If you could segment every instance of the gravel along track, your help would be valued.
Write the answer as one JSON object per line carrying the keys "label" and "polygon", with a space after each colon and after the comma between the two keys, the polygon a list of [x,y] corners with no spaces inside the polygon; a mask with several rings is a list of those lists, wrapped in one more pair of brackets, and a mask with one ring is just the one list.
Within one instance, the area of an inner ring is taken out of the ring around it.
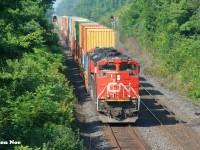
{"label": "gravel along track", "polygon": [[72,84],[76,90],[75,91],[76,97],[78,98],[78,102],[76,106],[76,111],[77,123],[80,128],[81,137],[84,141],[85,147],[88,149],[105,149],[105,150],[109,148],[109,146],[104,137],[102,126],[102,123],[99,121],[97,113],[95,109],[96,108],[95,104],[90,98],[86,91],[80,75],[78,72],[78,65],[74,63],[74,62],[71,55],[67,51],[66,54],[68,58],[67,64],[69,67],[68,72],[70,72],[71,76],[67,78],[69,78]]}
{"label": "gravel along track", "polygon": [[82,138],[84,142],[84,146],[85,146],[87,150],[110,150],[110,148],[109,144],[106,140],[104,135],[102,123],[98,120],[98,115],[95,109],[96,108],[95,103],[95,102],[91,100],[85,89],[82,77],[80,76],[80,72],[78,64],[74,61],[72,56],[69,51],[67,46],[60,36],[60,44],[64,54],[66,56],[67,60],[66,59],[66,64],[68,68],[66,74],[67,78],[69,79],[70,83],[74,88],[74,92],[78,100],[78,102],[76,106],[76,117],[77,125],[80,129],[81,137]]}
{"label": "gravel along track", "polygon": [[[182,120],[182,122],[185,122],[185,125],[199,133],[200,136],[200,107],[194,104],[195,103],[191,100],[185,97],[178,95],[178,93],[171,91],[169,91],[166,87],[162,86],[161,87],[162,82],[160,82],[154,77],[149,77],[145,76],[146,83],[152,87],[148,87],[151,89],[151,92],[154,96],[165,104],[168,110],[171,110],[176,116],[179,120]],[[156,89],[159,89],[159,93],[155,94]]]}
{"label": "gravel along track", "polygon": [[[76,108],[77,112],[76,115],[77,119],[77,123],[80,128],[81,137],[84,141],[84,144],[87,150],[99,150],[107,150],[112,149],[110,144],[106,138],[104,131],[104,125],[99,121],[97,112],[96,111],[96,106],[95,102],[91,100],[89,96],[86,92],[83,81],[81,77],[78,65],[74,62],[72,57],[66,46],[65,42],[61,38],[60,44],[67,59],[66,63],[68,67],[67,73],[67,77],[70,81],[70,84],[74,86],[74,92],[78,98],[78,102]],[[194,105],[191,101],[186,98],[180,96],[176,93],[170,91],[162,85],[161,81],[154,77],[149,77],[144,75],[141,68],[141,82],[143,82],[148,89],[151,89],[151,93],[156,96],[150,100],[148,100],[153,102],[155,97],[159,100],[165,102],[167,109],[172,111],[176,116],[180,120],[182,120],[188,128],[197,132],[198,132],[200,136],[200,107]],[[157,150],[175,150],[180,148],[174,146],[173,142],[171,142],[164,132],[161,132],[158,128],[156,123],[151,121],[150,114],[145,111],[140,111],[140,118],[135,124],[136,128],[137,128],[144,139],[150,147],[150,149]],[[137,55],[131,52],[131,53],[138,62],[144,58],[137,50]],[[143,66],[140,67],[143,68]]]}
{"label": "gravel along track", "polygon": [[[172,143],[173,145],[179,149],[183,150],[188,149],[193,150],[200,149],[200,146],[199,141],[200,137],[196,132],[192,131],[184,125],[184,123],[176,119],[176,116],[165,107],[165,105],[159,101],[150,98],[153,96],[143,87],[140,90],[141,100],[142,108],[141,106],[141,111],[146,111],[152,114],[153,115],[148,117],[149,121],[155,124],[162,133],[165,133],[165,137],[169,137],[168,138]],[[148,98],[149,96],[149,100]]]}

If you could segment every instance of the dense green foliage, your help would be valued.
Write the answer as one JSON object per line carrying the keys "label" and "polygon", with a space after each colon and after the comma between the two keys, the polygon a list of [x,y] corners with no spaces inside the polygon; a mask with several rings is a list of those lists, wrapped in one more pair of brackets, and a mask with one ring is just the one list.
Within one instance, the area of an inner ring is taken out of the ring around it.
{"label": "dense green foliage", "polygon": [[161,75],[166,77],[173,76],[172,81],[179,84],[173,86],[179,86],[181,92],[185,94],[194,98],[200,99],[200,65],[198,62],[200,59],[200,25],[199,27],[200,19],[200,4],[199,0],[193,0],[189,1],[185,0],[176,0],[172,1],[158,0],[132,0],[130,5],[123,8],[120,17],[121,33],[123,37],[127,37],[134,36],[139,40],[143,47],[146,47],[154,55],[156,59],[155,63],[159,63],[158,67],[154,71]]}
{"label": "dense green foliage", "polygon": [[13,59],[14,58],[19,58],[23,53],[24,52],[28,52],[33,51],[34,46],[35,47],[40,47],[44,44],[48,44],[50,43],[54,44],[52,39],[51,32],[52,28],[51,26],[44,17],[44,14],[46,11],[51,5],[52,1],[40,0],[33,1],[27,0],[20,1],[14,0],[12,0],[12,2],[1,1],[0,4],[1,8],[0,9],[0,30],[2,31],[0,34],[0,38],[1,38],[0,42],[1,58],[7,59],[9,58]]}
{"label": "dense green foliage", "polygon": [[78,4],[80,0],[72,0],[74,1],[70,0],[62,0],[58,6],[56,10],[56,14],[60,16],[66,16],[64,15],[69,16],[75,16],[76,14],[77,4]]}
{"label": "dense green foliage", "polygon": [[0,149],[19,149],[23,150],[27,149],[71,149],[69,150],[83,149],[83,145],[78,136],[78,132],[74,126],[74,104],[76,99],[73,95],[73,88],[68,83],[63,73],[64,73],[66,67],[63,67],[64,59],[58,47],[58,38],[55,33],[52,32],[54,26],[45,18],[45,14],[52,4],[54,0],[37,0],[33,1],[29,0],[19,0],[6,1],[0,1],[0,55],[1,53],[0,62],[0,130],[0,141],[9,142],[9,140],[20,141],[21,145],[9,144],[0,144]]}
{"label": "dense green foliage", "polygon": [[77,0],[73,1],[69,0],[62,0],[61,4],[58,7],[56,11],[58,15],[62,16],[66,15],[68,16],[75,15],[73,16],[78,16],[90,19],[95,21],[104,15],[109,12],[111,13],[115,11],[117,9],[125,4],[126,0],[102,0],[104,1],[98,0]]}

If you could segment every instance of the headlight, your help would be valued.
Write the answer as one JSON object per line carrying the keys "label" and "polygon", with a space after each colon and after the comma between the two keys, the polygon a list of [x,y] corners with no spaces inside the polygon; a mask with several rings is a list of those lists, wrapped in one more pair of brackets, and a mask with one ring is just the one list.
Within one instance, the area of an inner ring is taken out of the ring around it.
{"label": "headlight", "polygon": [[117,79],[119,82],[120,79],[120,75],[117,75]]}
{"label": "headlight", "polygon": [[110,99],[110,95],[108,94],[105,96],[109,99]]}
{"label": "headlight", "polygon": [[128,98],[131,99],[131,95],[129,94],[128,93]]}

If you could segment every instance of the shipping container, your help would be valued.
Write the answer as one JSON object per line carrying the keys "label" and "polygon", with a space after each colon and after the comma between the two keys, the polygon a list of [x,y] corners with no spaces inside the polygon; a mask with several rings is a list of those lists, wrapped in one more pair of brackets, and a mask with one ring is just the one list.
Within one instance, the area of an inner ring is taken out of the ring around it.
{"label": "shipping container", "polygon": [[66,42],[67,44],[68,38],[68,16],[61,16],[61,33],[62,37]]}
{"label": "shipping container", "polygon": [[71,26],[72,30],[71,31],[71,46],[70,44],[71,53],[73,53],[76,58],[76,50],[75,52],[76,48],[76,33],[79,31],[76,31],[76,29],[75,25],[77,21],[88,21],[88,19],[82,18],[72,18],[72,22]]}
{"label": "shipping container", "polygon": [[107,27],[100,24],[89,24],[87,25],[83,25],[82,28],[82,33],[81,37],[82,39],[82,43],[81,48],[86,49],[84,48],[85,44],[85,40],[88,40],[86,39],[87,37],[86,38],[87,33],[87,29],[100,29],[107,28]]}
{"label": "shipping container", "polygon": [[77,17],[69,17],[68,24],[68,30],[69,36],[69,40],[68,44],[71,52],[72,54],[75,46],[74,40],[75,38],[75,21],[78,20],[88,20],[83,18]]}
{"label": "shipping container", "polygon": [[[81,42],[80,47],[82,51],[82,49],[85,50],[84,48],[85,44],[84,44],[86,40],[85,38],[87,29],[99,29],[100,27],[100,29],[104,28],[108,28],[104,26],[99,24],[84,24],[83,26],[82,24],[81,31],[82,31],[80,37],[81,41],[80,39]],[[86,53],[86,51],[83,52]]]}
{"label": "shipping container", "polygon": [[69,38],[69,42],[71,42],[72,30],[73,29],[72,24],[72,19],[75,18],[80,18],[78,17],[71,17],[71,15],[68,19],[68,28]]}
{"label": "shipping container", "polygon": [[93,21],[85,20],[83,21],[75,21],[75,55],[74,53],[75,57],[75,60],[80,59],[80,55],[81,56],[79,51],[80,47],[79,42],[79,25],[81,24],[90,23]]}
{"label": "shipping container", "polygon": [[74,31],[73,32],[74,28],[73,19],[77,18],[75,19],[77,19],[81,17],[69,17],[68,22],[68,36],[69,34],[68,42],[69,48],[72,53],[72,50],[74,46],[74,40],[72,39],[74,39],[73,35]]}
{"label": "shipping container", "polygon": [[81,29],[85,26],[100,26],[98,25],[102,26],[100,24],[95,22],[89,22],[91,21],[88,22],[80,23],[79,26],[78,30],[79,28],[79,39],[78,37],[79,41],[78,39],[79,42],[77,42],[77,48],[78,58],[81,63],[82,61],[82,48],[83,50],[82,45],[83,45],[82,42],[82,30],[84,29]]}
{"label": "shipping container", "polygon": [[[85,55],[83,51],[82,52],[82,65],[84,66],[84,55]],[[83,68],[84,68],[85,67],[83,67]]]}
{"label": "shipping container", "polygon": [[81,36],[83,37],[81,37],[83,45],[79,47],[78,52],[79,56],[78,59],[82,59],[79,61],[83,64],[80,65],[83,70],[86,70],[87,66],[86,67],[85,63],[86,57],[84,60],[84,55],[86,55],[86,50],[83,48],[81,47],[83,47],[87,44],[84,45],[85,41],[88,41],[84,38],[87,38],[87,35],[86,34],[88,29],[108,29],[108,28],[102,25],[98,24],[86,24],[82,25],[81,31],[82,30],[83,30]]}
{"label": "shipping container", "polygon": [[83,36],[82,37],[83,29],[81,29],[85,26],[91,26],[96,25],[100,25],[100,24],[95,22],[91,22],[89,23],[85,23],[79,24],[79,44],[81,49],[83,44],[82,40]]}
{"label": "shipping container", "polygon": [[65,30],[67,29],[67,23],[68,17],[66,16],[61,16],[62,20],[62,29]]}
{"label": "shipping container", "polygon": [[86,52],[92,48],[99,47],[115,47],[115,31],[111,29],[110,29],[106,28],[108,29],[87,29],[86,36],[87,37],[85,42],[86,44],[86,49],[84,49],[84,52]]}
{"label": "shipping container", "polygon": [[[76,41],[76,34],[77,34],[77,32],[79,32],[79,30],[77,30],[76,26],[75,26],[77,22],[85,22],[89,20],[84,18],[74,18],[72,19],[72,34],[74,37]],[[77,30],[77,31],[76,31]]]}
{"label": "shipping container", "polygon": [[86,24],[95,23],[92,21],[89,20],[85,21],[78,21],[75,23],[76,33],[76,39],[75,39],[77,43],[79,43],[79,39],[80,29],[82,24]]}
{"label": "shipping container", "polygon": [[82,62],[83,64],[82,60],[84,60],[82,58],[83,54],[82,56],[83,52],[83,50],[79,49],[78,54],[79,55],[78,58],[79,65],[81,66]]}
{"label": "shipping container", "polygon": [[84,38],[83,36],[84,41],[83,42],[83,47],[82,45],[84,52],[84,53],[88,53],[86,52],[92,48],[99,47],[115,47],[115,31],[111,29],[101,27],[97,28],[93,27],[95,28],[85,28],[84,33]]}
{"label": "shipping container", "polygon": [[87,55],[85,54],[83,54],[83,68],[85,72],[87,69],[87,65],[88,67],[87,62],[88,64],[87,59]]}

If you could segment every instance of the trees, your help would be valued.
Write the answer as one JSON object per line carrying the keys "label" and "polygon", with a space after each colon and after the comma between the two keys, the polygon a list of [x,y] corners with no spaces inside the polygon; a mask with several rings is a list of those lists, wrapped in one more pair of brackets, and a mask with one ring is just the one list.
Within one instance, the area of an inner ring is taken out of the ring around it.
{"label": "trees", "polygon": [[[35,49],[35,54],[24,54],[23,58],[19,60],[11,61],[7,61],[8,66],[4,68],[0,75],[1,75],[1,86],[0,91],[1,99],[4,103],[1,103],[0,118],[0,129],[2,134],[1,138],[5,141],[13,139],[21,141],[23,145],[27,145],[41,147],[43,143],[53,142],[49,136],[52,134],[50,129],[47,128],[47,126],[53,126],[56,133],[54,134],[59,134],[56,126],[62,125],[66,127],[71,128],[74,120],[74,114],[73,114],[75,98],[73,95],[73,90],[68,84],[63,74],[58,73],[58,68],[62,68],[61,59],[61,55],[56,54],[44,53],[44,50]],[[52,148],[56,145],[50,144]],[[81,145],[80,140],[76,141]],[[56,139],[58,137],[51,137]]]}
{"label": "trees", "polygon": [[75,8],[77,4],[78,4],[80,0],[72,0],[74,1],[68,0],[62,0],[58,6],[56,10],[56,14],[60,16],[66,16],[64,15],[72,16],[76,16],[75,12],[79,10],[75,10],[77,9]]}
{"label": "trees", "polygon": [[146,1],[142,0],[138,1],[132,1],[131,5],[124,7],[120,17],[121,25],[121,34],[127,36],[125,37],[133,36],[139,40],[143,47],[147,47],[155,57],[162,64],[162,68],[166,68],[164,73],[160,69],[160,74],[168,76],[170,74],[174,76],[179,76],[181,84],[179,90],[184,93],[184,94],[197,99],[200,99],[200,92],[199,87],[200,75],[198,69],[200,64],[195,61],[200,59],[200,55],[198,50],[200,45],[199,40],[200,37],[199,32],[199,26],[197,25],[199,21],[199,13],[200,8],[199,1],[195,0],[191,1],[183,0],[176,1],[172,1],[156,0],[158,1],[150,0]]}
{"label": "trees", "polygon": [[113,0],[103,0],[105,1],[97,0],[77,0],[72,2],[72,1],[67,0],[63,0],[56,10],[58,14],[62,16],[66,15],[69,16],[73,15],[90,19],[95,21],[109,12],[113,12],[117,9],[124,4],[125,4],[126,0],[117,0],[119,1]]}
{"label": "trees", "polygon": [[[62,72],[66,69],[63,65],[64,57],[58,53],[60,50],[58,46],[58,38],[55,33],[52,32],[53,27],[51,23],[44,17],[47,10],[52,4],[53,1],[41,0],[29,1],[31,0],[23,0],[19,1],[13,0],[11,1],[0,1],[0,28],[2,32],[0,34],[0,51],[1,55],[0,60],[0,97],[1,101],[0,106],[0,141],[7,141],[11,140],[20,141],[21,145],[5,144],[7,145],[0,144],[0,149],[29,149],[33,149],[36,147],[44,149],[59,148],[68,149],[67,145],[71,145],[70,149],[83,149],[82,141],[78,137],[78,133],[74,125],[74,104],[76,100],[73,94],[73,88],[69,84]],[[71,139],[71,141],[65,141],[65,139]]]}
{"label": "trees", "polygon": [[46,0],[42,0],[30,1],[25,0],[19,1],[14,0],[11,2],[4,2],[6,1],[1,2],[0,17],[0,28],[2,32],[0,34],[1,41],[0,39],[1,58],[2,61],[9,58],[11,59],[16,58],[20,58],[24,52],[33,52],[33,48],[36,47],[41,47],[44,43],[49,41],[50,36],[47,35],[50,34],[53,27],[49,27],[51,26],[48,22],[44,17],[44,15],[47,10],[52,4],[53,0],[47,2]]}

